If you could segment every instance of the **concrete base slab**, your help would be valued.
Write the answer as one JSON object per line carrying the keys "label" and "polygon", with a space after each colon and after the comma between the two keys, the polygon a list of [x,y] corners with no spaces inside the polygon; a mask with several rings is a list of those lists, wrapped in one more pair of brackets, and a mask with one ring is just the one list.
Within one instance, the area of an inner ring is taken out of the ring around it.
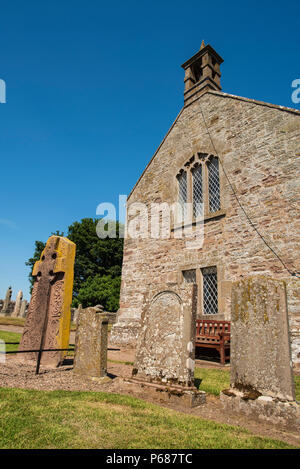
{"label": "concrete base slab", "polygon": [[144,389],[145,393],[149,394],[153,398],[161,402],[170,402],[179,403],[182,405],[189,407],[196,407],[200,405],[205,404],[206,400],[206,393],[203,391],[199,391],[194,387],[189,387],[191,388],[175,385],[163,385],[159,383],[145,381],[134,378],[124,380],[125,383],[131,384],[138,385]]}
{"label": "concrete base slab", "polygon": [[277,399],[265,395],[249,397],[249,393],[245,393],[232,389],[221,391],[220,396],[220,400],[224,409],[229,413],[241,413],[251,417],[277,425],[292,431],[300,431],[300,403],[293,401],[280,401]]}

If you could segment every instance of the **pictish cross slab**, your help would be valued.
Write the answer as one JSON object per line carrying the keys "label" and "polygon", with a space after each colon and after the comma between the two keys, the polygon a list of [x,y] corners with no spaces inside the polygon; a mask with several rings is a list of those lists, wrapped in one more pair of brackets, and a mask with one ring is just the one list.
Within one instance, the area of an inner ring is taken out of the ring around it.
{"label": "pictish cross slab", "polygon": [[[73,277],[75,254],[75,244],[66,238],[53,235],[49,238],[39,260],[35,264],[32,273],[35,280],[23,334],[20,345],[19,350],[60,349],[67,349],[69,341],[71,314],[70,307],[72,299]],[[61,351],[44,353],[42,363],[58,366],[62,362],[65,352]],[[35,353],[25,355],[21,355],[19,360],[34,360],[37,354]]]}

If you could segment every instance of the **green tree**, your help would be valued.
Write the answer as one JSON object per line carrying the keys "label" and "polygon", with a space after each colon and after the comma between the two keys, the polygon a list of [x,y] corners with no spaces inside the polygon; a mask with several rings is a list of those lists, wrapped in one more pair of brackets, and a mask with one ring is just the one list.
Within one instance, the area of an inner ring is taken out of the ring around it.
{"label": "green tree", "polygon": [[101,303],[105,310],[114,312],[118,310],[119,306],[119,301],[121,278],[120,276],[114,278],[109,275],[104,275],[102,276],[98,274],[94,277],[89,277],[79,290],[78,296],[76,300],[84,306],[82,307],[94,306]]}
{"label": "green tree", "polygon": [[[101,304],[110,311],[116,311],[119,300],[120,281],[123,253],[123,238],[119,236],[124,226],[116,221],[116,238],[108,238],[100,239],[97,234],[96,229],[99,220],[90,218],[85,218],[80,221],[77,221],[68,227],[68,231],[66,237],[76,244],[76,251],[74,271],[73,306],[77,306],[81,301],[79,301],[79,292],[81,292],[82,303],[84,307],[97,304]],[[40,258],[41,253],[45,246],[45,243],[41,241],[36,241],[34,255],[26,263],[31,269],[29,275],[29,279],[32,287],[34,280],[31,274],[34,263]],[[98,289],[98,296],[93,295],[90,286],[93,281],[97,282],[101,277],[105,277]],[[60,236],[65,234],[57,232],[52,234]],[[107,287],[109,282],[111,282],[111,288]],[[90,300],[85,292],[89,292]],[[101,296],[103,303],[99,300]]]}
{"label": "green tree", "polygon": [[123,253],[123,238],[119,237],[121,225],[116,221],[116,238],[110,238],[100,239],[96,233],[97,219],[86,218],[78,222],[74,222],[68,229],[68,233],[67,237],[76,244],[76,256],[74,270],[74,296],[77,297],[80,289],[87,279],[99,275],[109,275],[113,278],[120,276],[121,272]]}

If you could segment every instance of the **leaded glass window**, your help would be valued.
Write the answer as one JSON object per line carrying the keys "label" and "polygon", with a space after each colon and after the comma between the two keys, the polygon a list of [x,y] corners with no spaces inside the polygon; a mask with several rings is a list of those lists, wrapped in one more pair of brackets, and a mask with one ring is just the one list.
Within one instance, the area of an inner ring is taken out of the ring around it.
{"label": "leaded glass window", "polygon": [[208,176],[209,198],[209,212],[215,212],[220,210],[220,192],[219,169],[219,163],[218,158],[214,157],[209,160],[207,164],[208,172]]}
{"label": "leaded glass window", "polygon": [[193,216],[196,218],[204,213],[203,212],[203,196],[202,175],[202,165],[199,165],[192,170],[193,192]]}
{"label": "leaded glass window", "polygon": [[182,208],[182,213],[184,219],[186,215],[186,211],[187,195],[187,174],[184,170],[182,173],[177,176],[178,182],[178,201]]}
{"label": "leaded glass window", "polygon": [[192,269],[188,270],[182,271],[183,277],[185,282],[190,283],[196,283],[196,271],[195,269]]}
{"label": "leaded glass window", "polygon": [[217,272],[217,267],[211,267],[202,269],[203,285],[203,315],[214,314],[218,314],[218,295]]}

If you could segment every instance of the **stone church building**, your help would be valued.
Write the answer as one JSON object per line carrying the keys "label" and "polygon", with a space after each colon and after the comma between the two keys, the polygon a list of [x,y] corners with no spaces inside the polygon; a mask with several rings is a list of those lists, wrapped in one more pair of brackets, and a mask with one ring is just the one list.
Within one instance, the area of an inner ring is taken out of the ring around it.
{"label": "stone church building", "polygon": [[203,218],[201,224],[204,235],[202,246],[188,246],[188,236],[177,238],[176,233],[182,225],[175,216],[171,216],[170,237],[126,237],[124,247],[120,307],[111,336],[111,343],[134,345],[138,334],[145,295],[151,286],[164,282],[178,283],[195,282],[198,286],[198,317],[230,320],[232,282],[245,276],[264,275],[286,280],[293,359],[295,366],[300,366],[300,186],[300,111],[280,106],[228,94],[221,91],[220,78],[220,66],[224,60],[211,46],[202,44],[200,50],[182,65],[185,72],[184,106],[128,197],[127,210],[135,202],[143,203],[150,209],[152,203],[182,204],[189,203],[192,207],[190,216],[191,238],[197,233],[197,208],[201,203]]}

